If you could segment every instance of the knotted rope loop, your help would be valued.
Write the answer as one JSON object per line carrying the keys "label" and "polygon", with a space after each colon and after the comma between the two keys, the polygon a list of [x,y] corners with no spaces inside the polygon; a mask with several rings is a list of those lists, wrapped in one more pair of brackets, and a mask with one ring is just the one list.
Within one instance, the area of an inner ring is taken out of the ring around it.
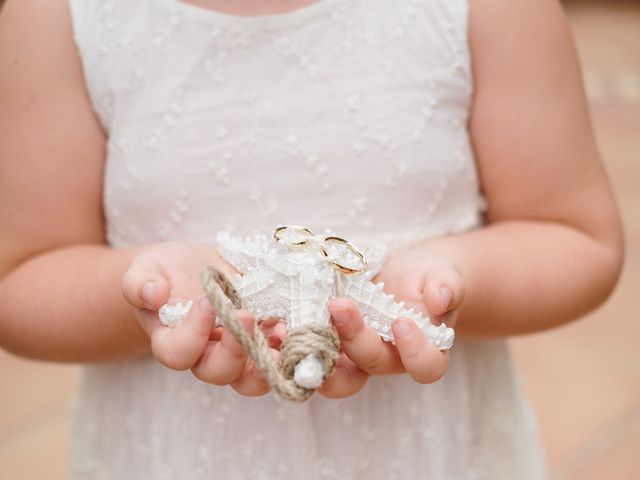
{"label": "knotted rope loop", "polygon": [[284,377],[288,379],[292,379],[294,375],[295,366],[302,360],[310,354],[315,355],[323,364],[326,379],[332,374],[339,356],[340,345],[338,336],[331,326],[310,325],[297,328],[289,332],[287,337],[282,344],[280,349],[282,356],[281,366]]}
{"label": "knotted rope loop", "polygon": [[291,332],[281,347],[281,366],[277,363],[271,354],[269,345],[261,329],[256,326],[252,335],[243,328],[232,309],[225,300],[225,292],[236,306],[240,306],[237,294],[228,280],[214,266],[207,266],[202,273],[202,282],[205,293],[216,310],[218,316],[223,320],[224,324],[262,373],[265,379],[275,392],[284,399],[303,403],[312,396],[315,390],[301,387],[293,381],[295,366],[308,355],[314,355],[324,363],[325,379],[332,373],[339,355],[339,339],[331,326],[323,327],[312,325],[299,328]]}

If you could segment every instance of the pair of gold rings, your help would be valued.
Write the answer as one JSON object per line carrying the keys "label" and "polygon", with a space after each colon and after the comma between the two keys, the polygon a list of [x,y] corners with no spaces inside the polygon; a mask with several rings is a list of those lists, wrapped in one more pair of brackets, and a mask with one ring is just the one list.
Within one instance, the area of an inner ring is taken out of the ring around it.
{"label": "pair of gold rings", "polygon": [[[363,253],[355,246],[343,238],[336,236],[326,236],[321,241],[319,245],[322,253],[332,264],[338,270],[343,273],[348,274],[356,273],[364,271],[367,267],[367,262]],[[315,235],[311,230],[305,227],[297,226],[278,226],[273,233],[273,238],[276,242],[287,245],[291,247],[305,247],[309,245]],[[360,265],[356,267],[352,265],[346,265],[332,255],[330,251],[331,246],[343,247],[355,257]],[[296,237],[295,239],[290,237]]]}

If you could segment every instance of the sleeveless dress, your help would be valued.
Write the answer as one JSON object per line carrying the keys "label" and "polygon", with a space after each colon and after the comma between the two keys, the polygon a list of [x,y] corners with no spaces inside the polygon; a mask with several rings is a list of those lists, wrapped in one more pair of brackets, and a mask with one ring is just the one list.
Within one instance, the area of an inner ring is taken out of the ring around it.
{"label": "sleeveless dress", "polygon": [[[468,4],[463,0],[324,0],[288,13],[244,18],[208,10],[175,0],[70,0],[75,39],[82,59],[87,88],[97,116],[109,137],[104,177],[104,207],[108,241],[114,248],[170,240],[188,240],[212,244],[219,229],[239,234],[269,233],[278,224],[304,225],[318,231],[329,228],[357,244],[361,241],[397,248],[432,236],[456,233],[481,226],[483,205],[467,127],[472,81],[467,34]],[[272,394],[257,398],[242,397],[229,388],[200,383],[190,372],[169,371],[151,358],[83,366],[80,391],[74,405],[70,468],[70,479],[265,479],[539,479],[545,476],[534,419],[521,393],[504,340],[459,339],[453,349],[450,369],[441,381],[424,387],[405,376],[373,377],[359,394],[339,401],[316,396],[304,405],[281,402]]]}

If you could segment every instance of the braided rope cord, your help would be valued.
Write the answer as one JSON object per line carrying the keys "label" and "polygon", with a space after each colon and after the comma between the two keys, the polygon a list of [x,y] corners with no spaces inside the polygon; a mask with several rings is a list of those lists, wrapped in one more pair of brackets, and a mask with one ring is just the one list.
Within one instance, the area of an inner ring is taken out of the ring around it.
{"label": "braided rope cord", "polygon": [[313,355],[322,361],[326,380],[332,373],[339,356],[339,338],[331,326],[309,325],[291,330],[281,347],[281,361],[279,365],[273,357],[268,343],[261,328],[255,327],[252,335],[243,328],[233,310],[224,299],[229,298],[235,307],[241,308],[241,301],[229,280],[213,266],[206,266],[202,273],[202,282],[205,293],[227,328],[261,372],[272,389],[283,399],[298,402],[303,402],[309,399],[315,391],[297,385],[293,379],[295,366],[308,355]]}

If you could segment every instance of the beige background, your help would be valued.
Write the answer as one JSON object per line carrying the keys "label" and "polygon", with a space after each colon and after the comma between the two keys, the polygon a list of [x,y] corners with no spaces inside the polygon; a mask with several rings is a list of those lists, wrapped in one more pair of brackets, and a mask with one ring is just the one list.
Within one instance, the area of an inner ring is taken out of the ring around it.
{"label": "beige background", "polygon": [[[598,140],[621,206],[626,228],[627,248],[626,269],[616,292],[606,305],[583,320],[556,330],[513,340],[513,350],[531,401],[538,414],[543,440],[547,451],[552,479],[597,479],[628,480],[640,478],[640,317],[639,313],[640,257],[640,1],[579,2],[567,4],[582,61]],[[76,368],[21,360],[0,351],[0,480],[63,479],[65,474],[68,436],[69,405],[76,388]]]}

